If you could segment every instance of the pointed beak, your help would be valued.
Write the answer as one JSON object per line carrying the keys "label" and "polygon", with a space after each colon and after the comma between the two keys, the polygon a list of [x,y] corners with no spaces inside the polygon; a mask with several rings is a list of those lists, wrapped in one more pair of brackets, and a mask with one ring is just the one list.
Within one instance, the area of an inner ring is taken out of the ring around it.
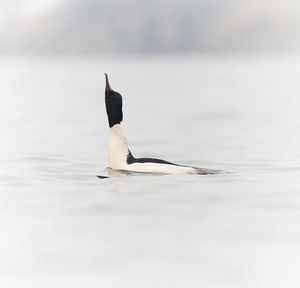
{"label": "pointed beak", "polygon": [[112,90],[109,83],[108,76],[105,72],[106,84],[105,92],[106,91],[107,92]]}

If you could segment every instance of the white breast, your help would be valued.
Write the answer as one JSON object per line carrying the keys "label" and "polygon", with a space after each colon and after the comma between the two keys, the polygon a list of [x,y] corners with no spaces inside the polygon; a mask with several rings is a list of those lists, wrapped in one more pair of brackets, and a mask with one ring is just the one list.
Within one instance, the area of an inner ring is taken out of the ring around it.
{"label": "white breast", "polygon": [[128,151],[127,140],[123,132],[122,128],[120,124],[117,124],[110,128],[109,141],[109,164],[110,168],[115,169],[123,169],[124,171],[126,164],[127,166],[127,159]]}
{"label": "white breast", "polygon": [[125,170],[135,172],[157,173],[172,174],[178,174],[182,173],[193,174],[211,174],[215,172],[212,170],[193,168],[195,167],[180,166],[161,163],[148,162],[142,163],[136,163],[128,164],[127,159],[129,152],[127,141],[120,124],[117,124],[110,128],[109,137],[109,168],[116,170]]}

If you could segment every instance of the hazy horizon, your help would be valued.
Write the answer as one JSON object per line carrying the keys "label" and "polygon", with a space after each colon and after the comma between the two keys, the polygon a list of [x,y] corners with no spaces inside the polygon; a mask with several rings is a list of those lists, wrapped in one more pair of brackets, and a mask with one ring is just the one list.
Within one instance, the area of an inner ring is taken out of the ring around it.
{"label": "hazy horizon", "polygon": [[21,53],[147,53],[175,52],[246,53],[253,52],[258,53],[300,51],[300,41],[298,34],[300,23],[297,13],[300,7],[300,3],[294,0],[286,1],[257,1],[245,2],[234,0],[221,1],[169,0],[139,0],[120,1],[88,0],[83,2],[76,0],[52,0],[32,1],[13,0],[9,2],[0,1],[0,52]]}

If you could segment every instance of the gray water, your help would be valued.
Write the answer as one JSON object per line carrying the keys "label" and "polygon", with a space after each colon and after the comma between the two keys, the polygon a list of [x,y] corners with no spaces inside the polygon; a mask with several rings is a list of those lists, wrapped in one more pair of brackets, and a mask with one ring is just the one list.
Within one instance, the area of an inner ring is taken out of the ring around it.
{"label": "gray water", "polygon": [[[300,96],[300,57],[284,56],[235,56],[87,57],[2,57],[0,59],[0,162],[0,287],[250,287],[299,287],[300,244],[300,116],[299,112]],[[102,180],[95,177],[104,173],[107,166],[108,128],[104,103],[104,72],[109,73],[112,88],[124,95],[124,128],[132,153],[138,157],[155,157],[187,165],[225,170],[231,173],[205,176],[191,175],[147,175],[119,177]]]}

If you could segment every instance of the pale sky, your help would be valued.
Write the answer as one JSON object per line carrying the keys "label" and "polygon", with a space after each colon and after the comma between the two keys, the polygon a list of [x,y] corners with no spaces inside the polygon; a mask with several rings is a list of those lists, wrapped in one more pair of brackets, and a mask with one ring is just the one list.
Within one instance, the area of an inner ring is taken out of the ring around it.
{"label": "pale sky", "polygon": [[251,0],[246,1],[240,0],[8,0],[0,0],[0,52],[31,52],[35,53],[54,52],[94,53],[101,52],[144,52],[203,51],[207,52],[280,51],[298,51],[300,47],[299,33],[300,23],[298,14],[300,10],[300,1],[292,0]]}

